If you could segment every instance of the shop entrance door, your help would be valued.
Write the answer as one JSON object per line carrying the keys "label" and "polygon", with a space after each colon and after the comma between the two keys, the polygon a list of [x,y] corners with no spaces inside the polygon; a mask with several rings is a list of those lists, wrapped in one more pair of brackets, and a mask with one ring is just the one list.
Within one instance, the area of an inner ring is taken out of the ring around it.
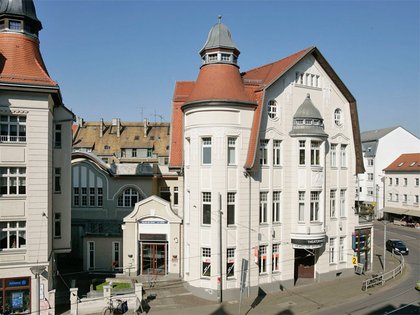
{"label": "shop entrance door", "polygon": [[142,275],[152,274],[155,275],[165,275],[167,266],[167,243],[142,243],[141,247]]}
{"label": "shop entrance door", "polygon": [[297,279],[304,278],[314,278],[315,257],[312,250],[295,249],[295,281],[296,283]]}

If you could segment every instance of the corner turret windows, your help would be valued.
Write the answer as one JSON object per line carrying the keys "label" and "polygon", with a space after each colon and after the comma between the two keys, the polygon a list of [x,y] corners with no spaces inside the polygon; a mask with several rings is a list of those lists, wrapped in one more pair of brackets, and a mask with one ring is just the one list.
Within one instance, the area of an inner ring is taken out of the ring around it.
{"label": "corner turret windows", "polygon": [[22,23],[21,21],[11,20],[9,22],[9,29],[12,30],[21,30],[22,28]]}
{"label": "corner turret windows", "polygon": [[343,114],[341,109],[337,108],[334,112],[334,121],[335,125],[340,126],[344,125],[343,124]]}
{"label": "corner turret windows", "polygon": [[278,116],[278,112],[277,103],[275,100],[270,100],[268,103],[268,116],[272,119],[276,118]]}
{"label": "corner turret windows", "polygon": [[205,165],[210,165],[211,163],[212,144],[212,140],[209,136],[208,138],[202,138],[202,164]]}

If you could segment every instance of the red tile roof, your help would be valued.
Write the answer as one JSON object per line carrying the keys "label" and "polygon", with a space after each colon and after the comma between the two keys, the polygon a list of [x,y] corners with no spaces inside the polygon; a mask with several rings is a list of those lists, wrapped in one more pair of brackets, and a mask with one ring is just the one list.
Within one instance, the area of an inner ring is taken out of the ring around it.
{"label": "red tile roof", "polygon": [[57,83],[50,78],[42,58],[39,48],[39,42],[36,38],[32,38],[22,34],[0,33],[0,82],[34,85],[38,85],[57,86]]}
{"label": "red tile roof", "polygon": [[407,154],[402,154],[386,168],[385,167],[384,171],[388,171],[409,172],[420,172],[420,153],[411,153]]}
{"label": "red tile roof", "polygon": [[211,65],[206,65],[201,68],[193,90],[187,101],[187,103],[205,100],[227,100],[243,102],[248,102],[253,101],[245,91],[242,79],[237,67],[229,64],[209,64]]}

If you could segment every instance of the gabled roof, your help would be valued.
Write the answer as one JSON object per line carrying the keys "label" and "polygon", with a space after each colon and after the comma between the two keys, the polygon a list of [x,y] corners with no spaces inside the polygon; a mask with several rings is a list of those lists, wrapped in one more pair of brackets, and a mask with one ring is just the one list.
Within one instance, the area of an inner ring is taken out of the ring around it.
{"label": "gabled roof", "polygon": [[394,126],[396,127],[391,127],[380,129],[373,130],[367,131],[361,133],[361,141],[364,142],[376,141],[385,136],[394,130],[400,127],[398,126]]}
{"label": "gabled roof", "polygon": [[39,41],[35,38],[21,34],[7,33],[0,33],[0,83],[6,83],[30,85],[50,86],[57,87],[57,83],[51,79],[46,68],[39,49]]}
{"label": "gabled roof", "polygon": [[[320,52],[316,47],[309,47],[287,57],[272,63],[241,73],[244,91],[249,99],[257,103],[254,114],[248,151],[247,158],[244,169],[251,169],[254,165],[256,158],[257,144],[260,131],[261,119],[264,96],[264,91],[286,73],[290,69],[307,55],[312,54],[321,65],[347,100],[349,102],[356,155],[356,173],[363,173],[364,171],[362,152],[360,138],[360,132],[357,111],[356,102],[353,96]],[[172,140],[170,163],[170,167],[182,167],[183,135],[183,114],[181,110],[184,98],[176,93],[182,89],[184,93],[186,88],[181,81],[180,86],[176,85],[173,101],[173,114],[172,127],[176,132],[176,137],[173,131]]]}
{"label": "gabled roof", "polygon": [[385,171],[402,172],[420,172],[420,153],[409,153],[407,154],[403,154],[401,155],[387,167],[383,170]]}

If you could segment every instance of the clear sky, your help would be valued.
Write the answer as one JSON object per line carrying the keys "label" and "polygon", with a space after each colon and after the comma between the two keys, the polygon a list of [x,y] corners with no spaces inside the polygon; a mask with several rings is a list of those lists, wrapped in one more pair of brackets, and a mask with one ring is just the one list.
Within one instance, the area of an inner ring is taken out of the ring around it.
{"label": "clear sky", "polygon": [[317,46],[358,101],[359,122],[362,131],[400,125],[420,137],[420,6],[418,0],[406,1],[233,1],[179,1],[103,0],[99,1],[51,0],[34,0],[38,16],[44,27],[40,34],[41,48],[45,62],[52,78],[59,83],[66,106],[88,121],[108,120],[119,117],[124,121],[140,121],[142,117],[160,122],[163,115],[163,121],[169,121],[171,116],[171,102],[176,81],[195,80],[198,74],[200,63],[198,52],[205,43],[209,30],[217,21],[217,15],[223,15],[222,22],[228,26],[234,40],[241,52],[239,63],[242,71],[275,61],[310,46]]}

